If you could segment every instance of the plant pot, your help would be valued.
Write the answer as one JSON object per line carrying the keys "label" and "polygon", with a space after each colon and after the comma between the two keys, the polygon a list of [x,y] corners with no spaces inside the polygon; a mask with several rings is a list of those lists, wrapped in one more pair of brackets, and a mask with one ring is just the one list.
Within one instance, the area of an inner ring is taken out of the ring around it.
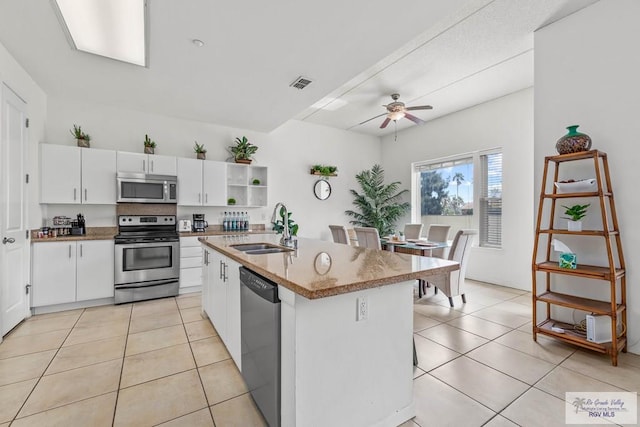
{"label": "plant pot", "polygon": [[204,160],[206,159],[206,153],[196,153],[197,155],[197,159]]}
{"label": "plant pot", "polygon": [[245,164],[251,164],[252,160],[250,159],[237,159],[236,157],[235,161],[236,163]]}
{"label": "plant pot", "polygon": [[154,154],[154,147],[146,146],[144,148],[144,153],[147,154]]}
{"label": "plant pot", "polygon": [[568,220],[568,231],[574,231],[578,232],[582,231],[582,221],[578,221]]}
{"label": "plant pot", "polygon": [[77,146],[80,147],[86,148],[90,148],[90,141],[83,139],[78,138],[77,141]]}

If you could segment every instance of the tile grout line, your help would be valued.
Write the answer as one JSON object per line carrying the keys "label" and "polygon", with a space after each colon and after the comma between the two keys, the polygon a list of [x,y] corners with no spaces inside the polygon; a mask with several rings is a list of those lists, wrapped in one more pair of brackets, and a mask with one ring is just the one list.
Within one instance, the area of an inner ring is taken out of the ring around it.
{"label": "tile grout line", "polygon": [[129,319],[125,341],[125,343],[122,355],[122,360],[119,379],[116,391],[116,397],[113,411],[112,422],[112,427],[116,426],[115,425],[115,419],[117,410],[120,391],[120,386],[122,382],[122,377],[124,365],[124,359],[126,355],[126,351],[128,343],[129,333],[131,326],[132,319],[133,315],[133,308],[134,304],[131,304],[130,309],[129,315]]}

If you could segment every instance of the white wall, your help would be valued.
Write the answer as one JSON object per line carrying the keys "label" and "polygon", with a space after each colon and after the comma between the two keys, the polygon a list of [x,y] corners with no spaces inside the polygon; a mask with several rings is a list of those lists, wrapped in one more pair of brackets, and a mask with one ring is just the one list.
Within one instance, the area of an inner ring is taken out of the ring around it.
{"label": "white wall", "polygon": [[[297,121],[290,121],[268,134],[220,126],[214,124],[187,120],[81,102],[76,100],[49,97],[46,142],[73,146],[75,142],[69,131],[73,124],[78,124],[92,136],[91,147],[142,152],[145,133],[158,143],[155,153],[195,158],[193,150],[194,140],[205,144],[208,159],[223,161],[230,157],[226,149],[236,137],[245,135],[253,143],[260,146],[253,164],[269,166],[269,207],[249,209],[253,223],[269,223],[275,203],[282,200],[293,213],[293,217],[300,226],[299,235],[304,237],[330,239],[328,224],[348,224],[348,218],[342,213],[351,206],[350,188],[358,188],[354,177],[356,173],[380,161],[380,142],[378,138]],[[59,206],[48,207],[45,216],[50,218],[58,214],[74,215],[83,209],[89,225],[115,225],[115,216],[111,224],[109,207]],[[329,179],[333,190],[330,198],[324,202],[316,199],[313,193],[313,185],[318,178],[309,174],[310,167],[317,163],[338,165],[338,176]],[[218,222],[220,213],[226,208],[192,208],[180,207],[177,215],[182,218],[190,218],[192,213],[205,213],[209,223]]]}
{"label": "white wall", "polygon": [[[628,325],[630,351],[640,354],[640,291],[634,271],[635,262],[640,258],[640,228],[636,227],[640,201],[637,190],[638,180],[638,147],[640,100],[640,58],[638,54],[640,31],[637,21],[640,16],[640,2],[633,0],[603,0],[595,4],[536,32],[535,37],[535,179],[537,195],[541,181],[544,156],[554,154],[554,142],[565,133],[565,126],[579,123],[581,130],[593,138],[593,147],[608,153],[609,163],[627,269]],[[580,290],[586,288],[582,282]]]}
{"label": "white wall", "polygon": [[[503,249],[473,248],[467,271],[467,277],[479,280],[522,289],[530,289],[531,277],[531,259],[533,228],[533,89],[527,89],[429,122],[424,125],[413,127],[399,133],[395,142],[393,135],[383,138],[382,155],[386,176],[389,181],[401,181],[403,188],[411,189],[411,163],[499,147],[503,148]],[[409,216],[402,221],[410,222]]]}
{"label": "white wall", "polygon": [[[36,177],[38,169],[38,157],[33,154],[38,152],[38,142],[44,138],[46,114],[46,96],[44,92],[15,60],[1,43],[0,46],[0,82],[3,82],[21,97],[27,103],[27,115],[31,122],[28,130],[27,171],[31,177]],[[32,219],[41,217],[40,210],[37,204],[26,211],[29,216],[27,220],[28,227],[31,227]],[[38,200],[38,190],[37,185],[33,185],[34,180],[32,179],[27,191],[28,201]]]}

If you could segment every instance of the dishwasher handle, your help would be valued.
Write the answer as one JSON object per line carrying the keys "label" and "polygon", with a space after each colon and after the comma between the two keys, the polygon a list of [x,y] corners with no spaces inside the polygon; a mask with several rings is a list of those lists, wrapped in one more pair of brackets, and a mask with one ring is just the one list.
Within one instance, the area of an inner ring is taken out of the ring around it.
{"label": "dishwasher handle", "polygon": [[277,284],[244,267],[240,267],[240,283],[261,298],[272,303],[280,303],[280,300],[278,296],[278,291]]}

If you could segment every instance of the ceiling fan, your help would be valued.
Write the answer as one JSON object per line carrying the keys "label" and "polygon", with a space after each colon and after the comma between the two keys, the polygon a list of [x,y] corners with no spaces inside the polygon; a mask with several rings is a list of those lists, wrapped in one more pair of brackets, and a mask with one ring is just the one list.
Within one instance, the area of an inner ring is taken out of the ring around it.
{"label": "ceiling fan", "polygon": [[380,126],[382,130],[388,125],[391,120],[396,121],[404,117],[412,121],[417,124],[423,124],[425,121],[407,112],[409,111],[420,110],[429,110],[433,108],[432,106],[428,105],[405,107],[404,103],[398,100],[400,95],[396,93],[391,95],[393,102],[382,106],[387,109],[387,112],[371,118],[360,123],[361,125],[375,119],[386,115],[385,119]]}

